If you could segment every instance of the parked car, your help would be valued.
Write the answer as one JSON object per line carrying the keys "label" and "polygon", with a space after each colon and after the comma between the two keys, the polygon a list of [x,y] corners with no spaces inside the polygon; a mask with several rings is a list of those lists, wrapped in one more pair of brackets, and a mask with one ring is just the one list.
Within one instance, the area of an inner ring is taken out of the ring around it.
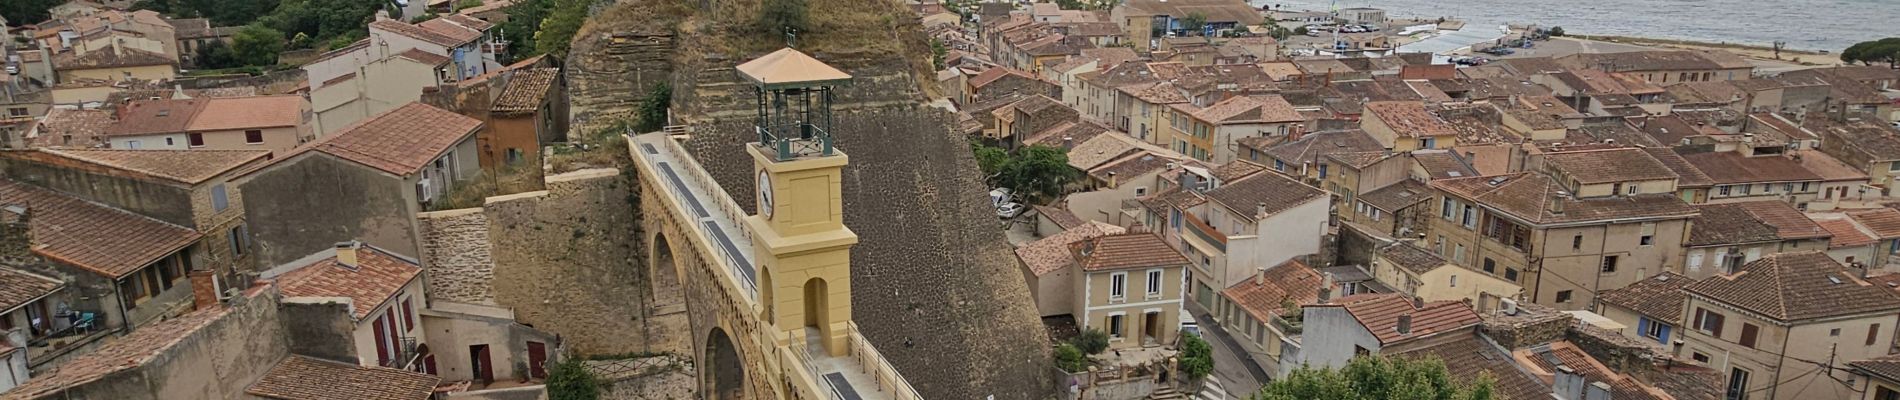
{"label": "parked car", "polygon": [[1002,219],[1009,219],[1014,218],[1022,214],[1027,207],[1019,203],[1009,202],[1011,203],[1004,203],[997,208],[997,216]]}
{"label": "parked car", "polygon": [[996,188],[989,192],[991,202],[993,207],[1000,207],[1005,204],[1013,202],[1013,192],[1008,188]]}

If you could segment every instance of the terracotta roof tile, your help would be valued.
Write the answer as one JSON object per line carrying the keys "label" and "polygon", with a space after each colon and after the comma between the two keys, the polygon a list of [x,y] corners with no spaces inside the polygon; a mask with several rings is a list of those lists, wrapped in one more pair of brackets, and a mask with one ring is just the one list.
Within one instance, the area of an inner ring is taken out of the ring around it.
{"label": "terracotta roof tile", "polygon": [[1049,219],[1059,228],[1065,230],[1081,226],[1087,222],[1081,219],[1068,210],[1053,206],[1033,205],[1030,207],[1040,215]]}
{"label": "terracotta roof tile", "polygon": [[1875,243],[1876,239],[1867,233],[1862,231],[1854,222],[1848,219],[1816,219],[1815,223],[1827,231],[1831,237],[1829,245],[1829,249],[1864,246]]}
{"label": "terracotta roof tile", "polygon": [[191,120],[205,108],[209,99],[158,99],[156,100],[135,100],[128,104],[120,107],[119,121],[108,128],[103,134],[110,136],[143,135],[179,133],[190,130]]}
{"label": "terracotta roof tile", "polygon": [[49,111],[39,124],[37,136],[30,138],[30,147],[68,146],[77,147],[89,147],[103,143],[101,136],[116,122],[113,112],[108,110],[76,110],[55,108]]}
{"label": "terracotta roof tile", "polygon": [[1281,143],[1261,150],[1276,159],[1289,164],[1289,168],[1297,168],[1299,163],[1317,161],[1324,155],[1340,152],[1382,151],[1385,147],[1361,129],[1317,131],[1304,135],[1297,140]]}
{"label": "terracotta roof tile", "polygon": [[1681,326],[1682,309],[1686,296],[1681,289],[1696,282],[1688,277],[1665,271],[1622,288],[1603,291],[1598,295],[1598,302],[1625,308],[1654,319],[1659,319],[1674,325]]}
{"label": "terracotta roof tile", "polygon": [[1447,265],[1447,260],[1423,248],[1402,241],[1379,249],[1379,256],[1393,263],[1402,268],[1421,274],[1429,272],[1443,266]]}
{"label": "terracotta roof tile", "polygon": [[[1406,340],[1470,328],[1481,322],[1480,317],[1468,306],[1459,302],[1445,301],[1427,303],[1420,307],[1416,306],[1413,301],[1400,294],[1390,293],[1359,296],[1341,297],[1333,303],[1341,306],[1382,343],[1386,345]],[[1410,332],[1401,334],[1397,329],[1399,318],[1404,315],[1411,316]]]}
{"label": "terracotta roof tile", "polygon": [[35,246],[34,252],[59,262],[72,265],[115,280],[174,253],[196,242],[201,235],[191,229],[33,186],[8,180],[0,180],[0,204],[26,205],[31,216],[29,229]]}
{"label": "terracotta roof tile", "polygon": [[195,131],[239,130],[302,126],[306,101],[301,96],[291,95],[271,96],[231,97],[201,99],[204,105],[202,110],[191,117],[186,129]]}
{"label": "terracotta roof tile", "polygon": [[1176,109],[1189,109],[1195,118],[1214,123],[1223,124],[1274,123],[1299,122],[1305,120],[1285,99],[1277,95],[1263,95],[1259,96],[1238,96],[1226,99],[1204,108],[1193,110],[1191,105],[1175,104]]}
{"label": "terracotta roof tile", "polygon": [[1690,293],[1751,311],[1781,321],[1790,321],[1900,310],[1900,299],[1890,289],[1856,278],[1857,274],[1838,264],[1824,252],[1774,253],[1741,266],[1736,273],[1704,279],[1684,288]]}
{"label": "terracotta roof tile", "polygon": [[1217,166],[1210,170],[1210,174],[1216,179],[1222,181],[1233,181],[1241,179],[1266,170],[1266,166],[1249,161],[1243,160],[1237,160]]}
{"label": "terracotta roof tile", "polygon": [[1228,183],[1205,193],[1207,198],[1226,207],[1250,221],[1270,216],[1306,203],[1329,198],[1327,192],[1277,173],[1265,172],[1234,182]]}
{"label": "terracotta roof tile", "polygon": [[[1537,224],[1547,224],[1612,219],[1649,217],[1658,218],[1690,218],[1696,211],[1673,194],[1660,193],[1610,197],[1554,199],[1565,190],[1554,179],[1539,173],[1516,173],[1503,175],[1463,178],[1439,179],[1430,183],[1433,187],[1492,207],[1521,220]],[[1553,212],[1550,201],[1563,201],[1562,213]]]}
{"label": "terracotta roof tile", "polygon": [[1424,170],[1430,175],[1431,179],[1439,179],[1478,176],[1478,172],[1461,156],[1456,153],[1440,150],[1420,150],[1410,153],[1411,158]]}
{"label": "terracotta roof tile", "polygon": [[1154,151],[1143,150],[1132,153],[1119,159],[1107,162],[1087,171],[1090,176],[1103,181],[1109,180],[1111,175],[1123,181],[1127,181],[1151,172],[1167,168],[1168,163],[1178,164],[1187,161],[1176,154],[1165,154]]}
{"label": "terracotta roof tile", "polygon": [[1611,386],[1610,398],[1624,400],[1675,400],[1672,396],[1668,396],[1659,390],[1651,388],[1631,377],[1620,374],[1599,362],[1568,341],[1553,343],[1546,347],[1519,350],[1526,355],[1520,360],[1527,360],[1545,373],[1555,374],[1559,365],[1570,368],[1577,374],[1583,376],[1586,383],[1603,382]]}
{"label": "terracotta roof tile", "polygon": [[1421,101],[1375,101],[1364,104],[1365,112],[1369,117],[1375,115],[1398,135],[1404,137],[1450,136],[1457,133],[1444,119],[1429,111]]}
{"label": "terracotta roof tile", "polygon": [[57,291],[64,286],[63,281],[11,268],[0,268],[0,311],[10,310],[23,306],[32,301],[51,294]]}
{"label": "terracotta roof tile", "polygon": [[1847,364],[1856,369],[1884,379],[1889,381],[1900,382],[1900,354],[1891,354],[1885,356],[1864,360],[1851,361]]}
{"label": "terracotta roof tile", "polygon": [[1713,180],[1692,165],[1675,151],[1669,148],[1645,148],[1643,150],[1678,176],[1678,187],[1706,187],[1713,184]]}
{"label": "terracotta roof tile", "polygon": [[1606,150],[1592,150],[1556,153],[1545,155],[1545,162],[1569,177],[1583,184],[1587,184],[1672,179],[1677,175],[1665,165],[1641,149],[1631,148],[1619,148]]}
{"label": "terracotta roof tile", "polygon": [[[411,60],[426,65],[440,67],[448,64],[454,60],[444,55],[437,54],[415,48],[412,48],[392,56]],[[324,85],[328,87],[328,82]]]}
{"label": "terracotta roof tile", "polygon": [[1785,157],[1776,156],[1758,157],[1747,157],[1735,152],[1710,152],[1695,154],[1685,154],[1681,156],[1702,173],[1710,177],[1714,184],[1725,184],[1796,181],[1818,181],[1822,178],[1803,167],[1801,162]]}
{"label": "terracotta roof tile", "polygon": [[283,295],[287,297],[338,297],[351,299],[353,316],[357,320],[361,320],[380,305],[390,301],[407,285],[421,274],[421,268],[416,262],[371,246],[364,245],[357,249],[357,265],[353,267],[342,264],[334,255],[285,273],[277,277]]}
{"label": "terracotta roof tile", "polygon": [[414,173],[471,135],[483,125],[481,121],[420,103],[411,103],[355,123],[313,144],[312,149],[398,175],[408,175]]}
{"label": "terracotta roof tile", "polygon": [[127,335],[108,341],[93,352],[83,354],[60,365],[49,373],[35,376],[23,384],[5,393],[6,399],[26,399],[50,396],[69,388],[101,380],[115,373],[141,367],[196,332],[230,313],[230,307],[216,307],[188,313],[182,316],[140,327]]}
{"label": "terracotta roof tile", "polygon": [[1068,245],[1078,263],[1084,271],[1101,271],[1132,268],[1175,267],[1188,265],[1189,260],[1164,242],[1160,236],[1145,232],[1112,234],[1084,240]]}
{"label": "terracotta roof tile", "polygon": [[1267,321],[1285,311],[1282,307],[1289,301],[1295,305],[1310,304],[1318,301],[1321,285],[1324,279],[1318,271],[1296,260],[1289,260],[1265,271],[1258,279],[1251,277],[1221,291],[1221,296],[1225,297],[1259,321]]}
{"label": "terracotta roof tile", "polygon": [[510,78],[506,87],[497,98],[492,111],[504,115],[522,113],[531,113],[537,111],[545,100],[551,95],[550,89],[558,75],[559,70],[555,68],[533,68],[518,71]]}
{"label": "terracotta roof tile", "polygon": [[1340,152],[1328,154],[1324,156],[1325,159],[1346,166],[1356,169],[1362,169],[1381,161],[1392,157],[1396,154],[1383,151],[1369,151],[1367,152]]}
{"label": "terracotta roof tile", "polygon": [[1685,246],[1693,247],[1742,244],[1749,243],[1772,242],[1781,240],[1778,229],[1757,218],[1741,206],[1736,204],[1705,204],[1696,207],[1700,214],[1692,219],[1691,232]]}
{"label": "terracotta roof tile", "polygon": [[247,393],[265,398],[287,400],[427,400],[433,398],[435,387],[441,379],[433,375],[391,368],[353,365],[293,355],[280,362],[258,381],[247,388]]}
{"label": "terracotta roof tile", "polygon": [[1874,233],[1878,239],[1887,239],[1900,238],[1900,210],[1889,208],[1880,208],[1871,210],[1847,212],[1848,216]]}
{"label": "terracotta roof tile", "polygon": [[264,150],[156,150],[49,148],[28,152],[4,152],[6,158],[41,159],[48,157],[64,158],[184,184],[198,184],[253,163],[268,159],[272,152]]}
{"label": "terracotta roof tile", "polygon": [[1547,384],[1526,374],[1511,360],[1511,356],[1505,353],[1476,334],[1470,334],[1457,340],[1398,353],[1394,356],[1415,359],[1431,358],[1441,360],[1446,366],[1451,376],[1468,384],[1476,381],[1478,377],[1487,375],[1496,380],[1493,387],[1499,400],[1542,400],[1551,398],[1551,390]]}
{"label": "terracotta roof tile", "polygon": [[1113,135],[1097,135],[1085,141],[1076,142],[1073,148],[1067,151],[1069,165],[1079,170],[1086,171],[1094,169],[1105,163],[1119,159],[1140,148],[1134,140],[1124,135],[1115,134]]}
{"label": "terracotta roof tile", "polygon": [[1073,262],[1072,254],[1068,248],[1069,244],[1109,234],[1119,234],[1126,231],[1120,227],[1098,222],[1090,222],[1020,246],[1015,251],[1020,261],[1037,277],[1061,270]]}
{"label": "terracotta roof tile", "polygon": [[1402,179],[1397,183],[1362,194],[1357,199],[1362,202],[1387,212],[1395,212],[1401,209],[1430,200],[1434,195],[1428,184],[1419,181],[1408,179]]}

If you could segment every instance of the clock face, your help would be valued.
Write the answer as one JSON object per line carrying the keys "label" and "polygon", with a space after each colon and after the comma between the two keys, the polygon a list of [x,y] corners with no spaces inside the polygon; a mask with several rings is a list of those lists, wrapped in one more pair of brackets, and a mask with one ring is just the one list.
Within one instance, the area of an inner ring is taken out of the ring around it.
{"label": "clock face", "polygon": [[759,201],[758,208],[760,215],[769,220],[773,218],[775,206],[770,176],[765,171],[761,170],[758,175],[757,180],[757,188]]}

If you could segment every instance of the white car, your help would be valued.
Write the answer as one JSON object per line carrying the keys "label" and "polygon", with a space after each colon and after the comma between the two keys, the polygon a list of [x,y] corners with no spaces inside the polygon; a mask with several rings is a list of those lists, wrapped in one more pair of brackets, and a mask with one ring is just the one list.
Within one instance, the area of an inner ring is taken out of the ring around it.
{"label": "white car", "polygon": [[1009,219],[1014,218],[1020,215],[1025,211],[1026,207],[1019,203],[1009,202],[1011,203],[1005,203],[998,207],[996,213],[999,218],[1004,219]]}
{"label": "white car", "polygon": [[1010,203],[1014,202],[1012,190],[1008,188],[996,188],[989,192],[990,199],[993,207],[1000,207],[1006,203]]}

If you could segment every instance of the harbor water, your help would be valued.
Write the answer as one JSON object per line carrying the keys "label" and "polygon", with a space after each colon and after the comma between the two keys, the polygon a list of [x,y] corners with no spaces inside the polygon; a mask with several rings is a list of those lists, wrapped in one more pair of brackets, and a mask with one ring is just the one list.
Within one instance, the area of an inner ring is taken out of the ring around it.
{"label": "harbor water", "polygon": [[[1560,26],[1572,34],[1629,36],[1770,46],[1774,41],[1784,41],[1789,49],[1839,51],[1857,42],[1900,35],[1900,0],[1464,0],[1340,0],[1337,7],[1370,7],[1385,9],[1390,17],[1425,18],[1445,17],[1467,21],[1470,26],[1494,26],[1502,24],[1535,24],[1542,27]],[[1282,5],[1291,10],[1327,11],[1333,2],[1325,0],[1248,0],[1253,6]]]}

